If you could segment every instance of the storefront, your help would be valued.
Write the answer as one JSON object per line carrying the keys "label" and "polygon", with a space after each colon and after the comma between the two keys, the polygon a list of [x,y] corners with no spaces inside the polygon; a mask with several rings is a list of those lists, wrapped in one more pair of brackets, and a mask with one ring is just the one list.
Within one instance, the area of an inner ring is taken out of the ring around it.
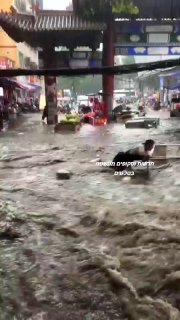
{"label": "storefront", "polygon": [[36,99],[34,98],[38,98],[39,100],[41,91],[41,86],[37,84],[33,84],[25,83],[18,81],[15,79],[4,78],[0,78],[0,87],[4,89],[3,90],[4,99],[6,99],[11,102],[15,99],[16,101],[18,100],[20,101],[21,99],[21,103],[25,103],[26,102],[31,98]]}

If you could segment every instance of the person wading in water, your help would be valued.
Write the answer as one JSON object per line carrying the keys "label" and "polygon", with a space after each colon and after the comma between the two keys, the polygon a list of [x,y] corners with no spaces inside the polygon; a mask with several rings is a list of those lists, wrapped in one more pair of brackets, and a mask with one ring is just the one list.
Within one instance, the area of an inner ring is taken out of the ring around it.
{"label": "person wading in water", "polygon": [[48,118],[48,109],[46,105],[43,111],[42,120],[43,121]]}
{"label": "person wading in water", "polygon": [[127,167],[127,163],[142,162],[148,162],[153,155],[154,154],[155,146],[155,141],[153,140],[146,140],[144,144],[143,143],[144,147],[145,148],[139,147],[132,149],[129,150],[125,152],[119,152],[114,158],[112,162],[113,163],[111,166],[112,169],[117,172],[121,172],[125,170],[131,171],[131,167],[129,164]]}

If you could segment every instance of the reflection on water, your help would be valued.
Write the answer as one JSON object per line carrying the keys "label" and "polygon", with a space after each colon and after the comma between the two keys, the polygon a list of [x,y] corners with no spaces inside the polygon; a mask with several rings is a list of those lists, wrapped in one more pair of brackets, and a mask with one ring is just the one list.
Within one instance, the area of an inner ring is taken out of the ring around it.
{"label": "reflection on water", "polygon": [[[170,120],[162,119],[159,129],[141,130],[126,130],[124,125],[114,124],[104,127],[92,127],[86,124],[78,134],[54,134],[53,128],[41,124],[39,114],[26,116],[7,132],[0,135],[0,227],[1,248],[0,253],[0,269],[3,275],[0,279],[1,293],[0,313],[2,320],[15,319],[34,319],[71,320],[89,319],[102,320],[115,319],[180,320],[178,290],[180,253],[179,248],[180,208],[179,204],[180,166],[178,161],[171,163],[169,168],[153,170],[148,181],[142,177],[129,181],[113,176],[109,171],[103,171],[91,161],[99,157],[104,161],[110,161],[116,152],[135,146],[148,138],[154,139],[159,143],[179,143],[179,120]],[[56,172],[60,169],[70,170],[73,174],[70,180],[56,180]]]}

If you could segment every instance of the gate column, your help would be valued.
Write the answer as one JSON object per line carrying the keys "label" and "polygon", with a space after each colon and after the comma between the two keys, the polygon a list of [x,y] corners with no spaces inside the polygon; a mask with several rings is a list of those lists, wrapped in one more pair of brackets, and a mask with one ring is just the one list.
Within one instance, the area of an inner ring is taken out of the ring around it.
{"label": "gate column", "polygon": [[[56,77],[54,76],[45,76],[45,93],[46,97],[47,115],[48,113],[47,120],[47,124],[49,125],[53,125],[57,124],[58,120],[57,109],[57,86]],[[48,69],[55,68],[55,60],[56,62],[54,47],[50,48],[43,48],[43,52],[44,68]]]}
{"label": "gate column", "polygon": [[[114,58],[115,54],[114,49],[114,27],[113,22],[108,24],[107,29],[104,33],[103,42],[103,67],[110,67],[114,66]],[[114,75],[103,75],[103,98],[104,102],[108,109],[108,113],[109,121],[112,117],[113,104],[114,84]]]}

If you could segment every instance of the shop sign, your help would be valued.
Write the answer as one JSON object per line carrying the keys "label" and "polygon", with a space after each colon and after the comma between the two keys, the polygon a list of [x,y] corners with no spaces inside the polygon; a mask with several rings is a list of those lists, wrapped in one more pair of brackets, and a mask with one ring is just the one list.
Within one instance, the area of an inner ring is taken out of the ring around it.
{"label": "shop sign", "polygon": [[15,66],[14,65],[13,61],[12,61],[9,59],[5,57],[0,57],[0,69],[11,69]]}

